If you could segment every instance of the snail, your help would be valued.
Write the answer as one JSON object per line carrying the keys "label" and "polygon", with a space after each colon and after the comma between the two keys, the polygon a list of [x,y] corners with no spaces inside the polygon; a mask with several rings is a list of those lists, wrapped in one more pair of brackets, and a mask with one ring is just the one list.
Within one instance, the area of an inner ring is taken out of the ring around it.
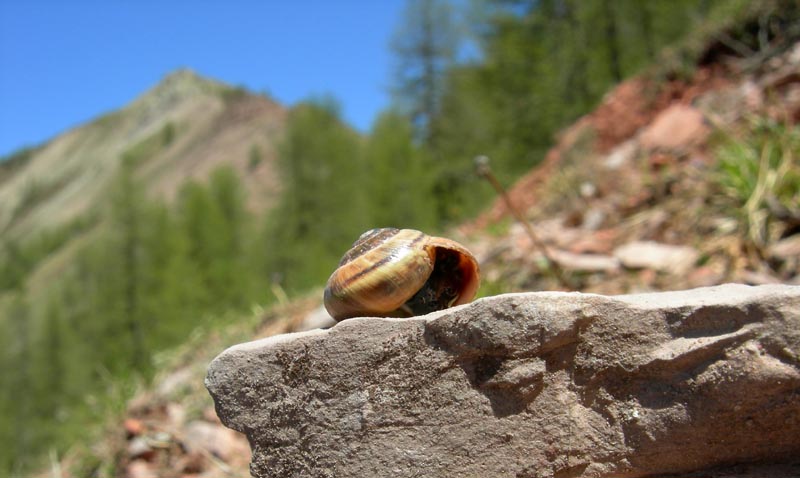
{"label": "snail", "polygon": [[424,314],[469,302],[474,298],[480,282],[479,266],[474,256],[462,245],[449,239],[430,236],[420,231],[408,229],[384,228],[370,230],[361,235],[342,259],[338,267],[329,278],[324,294],[325,307],[334,319],[338,321],[358,316],[407,317]]}

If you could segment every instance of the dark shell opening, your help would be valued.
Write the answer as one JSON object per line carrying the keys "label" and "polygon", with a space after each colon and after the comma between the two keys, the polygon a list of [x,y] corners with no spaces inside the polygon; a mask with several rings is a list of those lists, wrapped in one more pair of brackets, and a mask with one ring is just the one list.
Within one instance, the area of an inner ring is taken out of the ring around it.
{"label": "dark shell opening", "polygon": [[463,289],[464,279],[464,273],[460,265],[460,253],[451,249],[437,248],[434,269],[422,288],[405,303],[403,308],[407,308],[413,315],[422,315],[447,308],[454,303]]}

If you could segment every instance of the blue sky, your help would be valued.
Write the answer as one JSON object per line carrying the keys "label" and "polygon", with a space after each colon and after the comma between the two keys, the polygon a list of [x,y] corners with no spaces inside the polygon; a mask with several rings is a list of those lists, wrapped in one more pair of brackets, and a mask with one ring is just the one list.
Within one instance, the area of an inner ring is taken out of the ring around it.
{"label": "blue sky", "polygon": [[152,0],[0,0],[0,156],[24,146],[37,144],[108,111],[122,107],[176,68],[188,67],[202,75],[271,95],[286,106],[316,95],[331,94],[340,101],[344,118],[361,131],[368,130],[377,112],[388,106],[392,59],[388,44],[404,9],[404,0],[288,0],[236,1],[182,0],[169,2]]}

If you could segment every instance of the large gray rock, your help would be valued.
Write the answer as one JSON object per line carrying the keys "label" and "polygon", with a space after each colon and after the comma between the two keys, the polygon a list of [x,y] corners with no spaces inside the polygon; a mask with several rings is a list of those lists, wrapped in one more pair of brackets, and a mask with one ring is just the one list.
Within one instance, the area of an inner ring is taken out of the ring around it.
{"label": "large gray rock", "polygon": [[686,291],[610,297],[575,293],[525,293],[486,298],[468,305],[413,319],[351,319],[328,329],[278,336],[232,347],[211,362],[206,383],[224,424],[247,435],[253,449],[251,472],[256,477],[561,477],[636,476],[664,473],[682,473],[738,463],[757,462],[778,464],[800,458],[800,287],[727,285]]}

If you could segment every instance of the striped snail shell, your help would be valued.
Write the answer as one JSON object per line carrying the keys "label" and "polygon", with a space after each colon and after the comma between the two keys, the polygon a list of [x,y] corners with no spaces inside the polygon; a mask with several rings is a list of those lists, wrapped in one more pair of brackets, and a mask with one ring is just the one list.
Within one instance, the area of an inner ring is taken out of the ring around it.
{"label": "striped snail shell", "polygon": [[470,302],[474,297],[480,282],[478,263],[473,255],[462,245],[449,239],[429,236],[417,230],[388,228],[370,230],[361,235],[342,259],[338,267],[329,278],[324,294],[325,307],[336,321],[359,316],[406,317],[423,314]]}

